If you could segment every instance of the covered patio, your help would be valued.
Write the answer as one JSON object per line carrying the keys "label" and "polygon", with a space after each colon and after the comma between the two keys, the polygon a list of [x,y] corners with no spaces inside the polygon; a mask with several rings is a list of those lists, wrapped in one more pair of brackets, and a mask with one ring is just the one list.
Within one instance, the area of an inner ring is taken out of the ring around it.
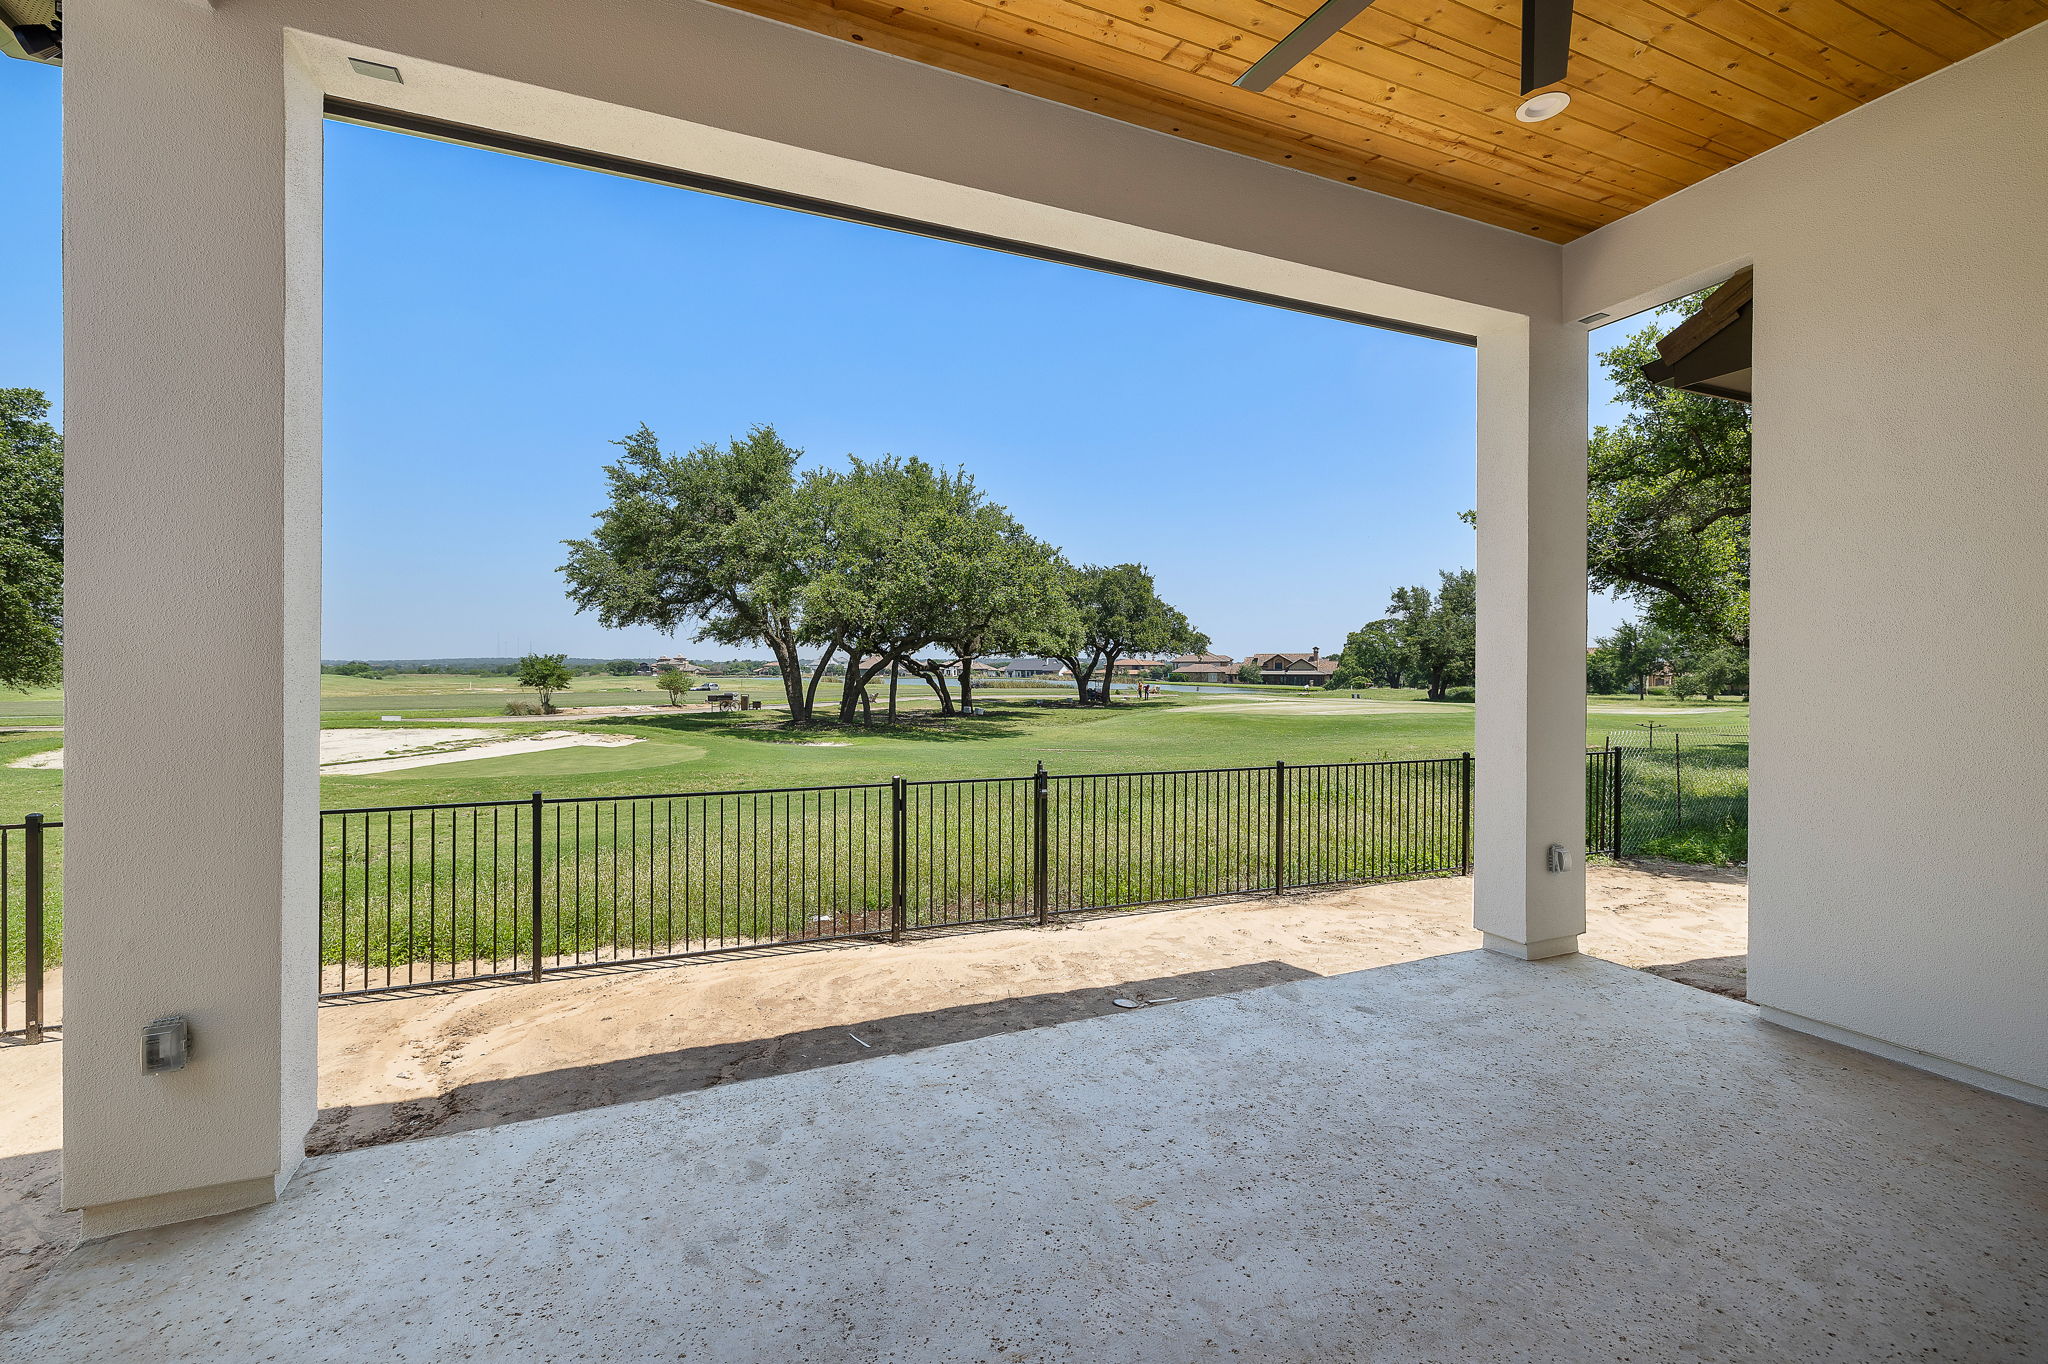
{"label": "covered patio", "polygon": [[[91,0],[62,15],[66,116],[67,798],[64,1196],[91,1237],[9,1318],[22,1358],[1546,1359],[2021,1359],[2042,1340],[2040,1164],[2048,1086],[2048,829],[2039,816],[2048,729],[2011,720],[2048,709],[2048,478],[2044,478],[2048,36],[2039,4],[1901,3],[1892,23],[1821,4],[1643,18],[1642,0],[1585,5],[1571,34],[1580,123],[1515,121],[1514,24],[1457,4],[1418,17],[1385,0],[1324,55],[1368,68],[1343,107],[1364,133],[1338,150],[1316,62],[1257,96],[1229,84],[1297,18],[1271,5],[1202,49],[1169,31],[1205,11],[1153,4],[1091,23],[1115,58],[1031,57],[994,5],[960,37],[928,14],[762,0],[740,9],[688,0],[466,6],[399,0]],[[317,988],[322,126],[334,116],[1304,308],[1477,348],[1478,716],[1474,919],[1484,950],[312,1161]],[[1586,331],[1747,271],[1755,424],[1751,1008],[1576,954],[1585,928]],[[135,746],[128,709],[138,655],[169,674],[233,677],[234,742],[193,724]],[[146,1073],[143,1029],[172,1015],[190,1024],[190,1065]],[[1869,679],[1853,729],[1836,707],[1841,678]]]}
{"label": "covered patio", "polygon": [[18,1359],[755,1359],[948,1361],[1370,1360],[2022,1360],[2048,1329],[2039,1244],[2048,1119],[2037,1109],[1760,1022],[1750,1007],[1588,956],[1530,965],[1475,950],[652,1100],[310,1160],[275,1205],[87,1244],[23,1304],[3,1342]]}

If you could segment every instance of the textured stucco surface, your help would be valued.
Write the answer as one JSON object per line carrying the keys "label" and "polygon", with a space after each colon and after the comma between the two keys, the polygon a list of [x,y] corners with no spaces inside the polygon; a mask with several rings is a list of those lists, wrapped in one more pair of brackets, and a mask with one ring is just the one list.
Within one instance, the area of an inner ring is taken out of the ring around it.
{"label": "textured stucco surface", "polygon": [[37,1288],[0,1333],[0,1354],[29,1360],[553,1360],[1252,1361],[2027,1359],[2048,1326],[2041,1279],[2048,1113],[1758,1022],[1748,1007],[1592,958],[1527,965],[1472,951],[627,1105],[311,1160],[277,1205],[84,1246]]}
{"label": "textured stucco surface", "polygon": [[2048,766],[2048,728],[2030,720],[2048,710],[2048,477],[2041,434],[2048,429],[2048,136],[2048,25],[2041,25],[1565,247],[1569,315],[1655,303],[1751,263],[1756,271],[1750,997],[1789,1014],[2041,1087],[2048,1086],[2048,821],[2042,817],[2041,774]]}

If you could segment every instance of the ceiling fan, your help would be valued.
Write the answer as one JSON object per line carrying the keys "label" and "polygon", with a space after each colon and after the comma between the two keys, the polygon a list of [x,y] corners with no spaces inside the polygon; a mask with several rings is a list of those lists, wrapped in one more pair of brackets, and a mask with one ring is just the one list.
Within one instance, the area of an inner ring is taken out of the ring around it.
{"label": "ceiling fan", "polygon": [[[1521,93],[1525,95],[1564,79],[1567,69],[1574,0],[1522,0]],[[1313,13],[1233,82],[1234,86],[1256,92],[1265,90],[1372,4],[1372,0],[1326,0]]]}

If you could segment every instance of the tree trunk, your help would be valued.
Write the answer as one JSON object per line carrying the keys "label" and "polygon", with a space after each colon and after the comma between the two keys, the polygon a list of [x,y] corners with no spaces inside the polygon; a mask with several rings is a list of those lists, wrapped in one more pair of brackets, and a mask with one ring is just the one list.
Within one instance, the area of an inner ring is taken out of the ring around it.
{"label": "tree trunk", "polygon": [[1094,674],[1095,665],[1084,668],[1079,657],[1067,657],[1049,656],[1066,665],[1072,674],[1077,690],[1077,705],[1086,705],[1087,699],[1088,685]]}
{"label": "tree trunk", "polygon": [[792,645],[787,644],[780,638],[772,638],[768,641],[783,683],[793,725],[808,722],[809,714],[806,704],[803,672]]}
{"label": "tree trunk", "polygon": [[942,666],[927,665],[921,662],[911,662],[907,666],[932,689],[939,702],[941,717],[951,717],[957,713],[952,693],[946,681],[945,671]]}
{"label": "tree trunk", "polygon": [[1099,665],[1102,669],[1104,680],[1104,691],[1103,704],[1108,705],[1113,704],[1113,689],[1115,674],[1115,664],[1119,655],[1114,652],[1104,655]]}
{"label": "tree trunk", "polygon": [[892,660],[890,664],[888,711],[888,720],[892,725],[897,722],[898,714],[897,704],[900,669],[900,661]]}
{"label": "tree trunk", "polygon": [[972,659],[963,657],[960,661],[960,707],[963,712],[970,710],[972,705]]}
{"label": "tree trunk", "polygon": [[848,669],[842,691],[840,718],[842,722],[851,723],[856,706],[861,708],[865,718],[870,714],[866,687],[882,666],[879,662],[863,670],[857,666],[858,656],[850,656]]}
{"label": "tree trunk", "polygon": [[839,648],[838,642],[834,641],[827,644],[816,663],[806,688],[805,699],[805,710],[807,719],[815,713],[816,693],[820,682],[825,673],[830,661]]}

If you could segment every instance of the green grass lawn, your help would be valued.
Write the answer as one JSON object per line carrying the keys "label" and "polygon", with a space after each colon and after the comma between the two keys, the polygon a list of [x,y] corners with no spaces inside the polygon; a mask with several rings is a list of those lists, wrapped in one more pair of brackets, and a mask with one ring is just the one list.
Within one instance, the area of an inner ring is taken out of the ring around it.
{"label": "green grass lawn", "polygon": [[[564,729],[632,736],[643,742],[616,747],[567,749],[322,780],[322,804],[329,809],[520,800],[538,788],[551,797],[630,796],[883,783],[898,775],[914,780],[1027,777],[1039,761],[1057,775],[1270,766],[1277,758],[1294,765],[1457,755],[1473,747],[1473,705],[1423,702],[1402,693],[1373,693],[1355,702],[1347,694],[1311,693],[1276,697],[1169,694],[1159,699],[1086,709],[1038,702],[1065,698],[1061,691],[991,690],[980,695],[987,714],[940,721],[926,688],[902,688],[903,723],[787,730],[773,707],[743,714],[677,713],[594,718],[550,717],[491,724],[491,732],[512,736]],[[364,691],[362,679],[345,679],[322,723],[331,728],[364,726],[406,730],[421,720],[496,714],[511,694],[453,692],[437,677],[431,689]],[[1747,731],[1747,705],[1666,702],[1663,698],[1603,697],[1589,699],[1585,739],[1596,747],[1610,736],[1639,744],[1653,722],[1660,737],[1679,731],[1698,739]],[[29,811],[62,817],[62,772],[12,767],[26,755],[61,746],[61,733],[0,734],[0,821],[13,822]],[[752,842],[754,861],[764,866],[790,856],[824,859],[834,830],[873,818],[872,797],[864,795],[826,809],[822,797],[801,797],[794,817],[811,831],[792,842]],[[657,877],[651,829],[658,803],[644,800],[623,807],[646,815],[648,834],[577,829],[575,837],[593,851],[624,847],[628,872]],[[457,953],[457,925],[448,920],[420,942],[394,926],[388,941],[366,921],[397,959]],[[1107,855],[1086,873],[1093,881],[1072,893],[1094,904],[1139,898]],[[1676,832],[1667,854],[1685,855],[1691,837],[1701,856],[1726,861],[1739,830]],[[1399,806],[1361,792],[1319,804],[1341,816],[1336,836],[1354,836],[1368,806]],[[586,704],[647,704],[660,694],[608,685],[562,698]],[[547,941],[564,950],[595,939],[601,925],[580,912]],[[946,906],[976,895],[980,873],[954,865],[944,873]],[[974,787],[987,795],[993,826],[1018,818],[1016,787]],[[447,869],[465,866],[452,816],[444,829],[429,823],[427,837],[451,840],[432,860]],[[1205,847],[1220,848],[1247,835],[1227,810]],[[1253,875],[1264,835],[1254,829],[1242,857]],[[488,854],[502,839],[466,816]],[[742,684],[765,699],[780,691],[771,678]],[[729,924],[737,934],[761,931],[763,920],[736,917]],[[651,921],[627,932],[642,945],[659,937]],[[774,926],[775,936],[803,936],[806,920]],[[1161,804],[1156,826],[1169,829],[1180,816]],[[724,883],[699,890],[717,897],[740,892]],[[1143,871],[1154,879],[1183,870],[1177,865]],[[867,923],[833,920],[827,926],[850,931]],[[929,853],[936,869],[949,853],[936,845]],[[151,729],[140,725],[133,742],[149,744]],[[1415,865],[1441,865],[1441,848]],[[380,714],[405,714],[410,722],[382,722]],[[1240,802],[1251,808],[1263,798],[1253,793]],[[691,922],[709,923],[700,906]],[[949,847],[972,845],[948,835]],[[505,856],[523,855],[507,841]],[[62,892],[53,874],[53,903]]]}
{"label": "green grass lawn", "polygon": [[[517,799],[539,787],[551,795],[608,795],[769,787],[1028,774],[1040,760],[1056,774],[1350,761],[1455,754],[1472,747],[1474,706],[1374,697],[1360,702],[1326,692],[1271,701],[1186,694],[1088,709],[1032,704],[1006,692],[984,693],[985,716],[797,731],[783,729],[776,709],[727,715],[697,713],[584,719],[560,716],[490,726],[508,735],[563,729],[633,735],[645,742],[616,748],[581,748],[323,780],[323,805],[330,807]],[[1609,737],[1639,743],[1653,722],[1660,737],[1674,731],[1702,736],[1748,730],[1745,703],[1660,703],[1663,698],[1590,697],[1586,741],[1597,747]],[[56,818],[62,811],[62,774],[10,766],[30,753],[61,746],[60,733],[0,735],[0,821],[13,822],[32,809]],[[327,727],[384,727],[379,714],[403,714],[411,721],[497,714],[503,705],[477,705],[475,694],[413,691],[379,693],[388,708],[332,709],[322,716]],[[622,690],[566,696],[564,701],[596,703],[599,695],[625,697],[611,704],[651,704],[660,694]],[[914,716],[929,716],[933,705],[927,689],[904,687],[901,706]],[[748,688],[770,701],[775,690],[771,679]],[[149,742],[145,725],[135,742]]]}

